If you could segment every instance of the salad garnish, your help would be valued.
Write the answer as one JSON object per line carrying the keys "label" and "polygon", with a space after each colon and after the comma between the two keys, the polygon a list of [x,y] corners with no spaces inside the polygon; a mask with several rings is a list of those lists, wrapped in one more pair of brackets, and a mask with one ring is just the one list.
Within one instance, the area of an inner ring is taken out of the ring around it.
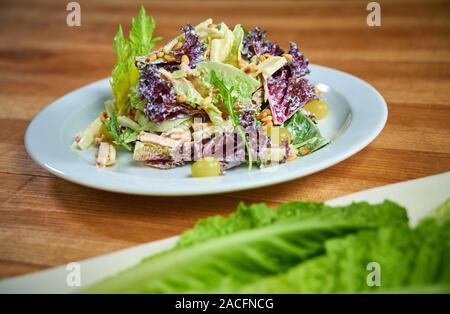
{"label": "salad garnish", "polygon": [[[329,110],[319,91],[308,79],[308,61],[295,43],[291,42],[289,50],[285,51],[276,43],[270,41],[265,31],[258,27],[253,30],[245,30],[240,24],[231,29],[223,22],[216,24],[210,18],[195,26],[188,24],[181,28],[181,34],[159,48],[155,48],[162,38],[153,36],[156,24],[142,5],[138,16],[132,19],[131,30],[127,38],[120,25],[114,39],[113,47],[118,61],[112,70],[111,85],[113,98],[105,103],[105,111],[83,131],[75,137],[73,147],[82,150],[98,145],[97,167],[113,166],[118,155],[127,151],[132,153],[134,160],[155,168],[170,169],[193,161],[193,176],[210,176],[224,174],[226,170],[246,163],[250,170],[253,164],[263,167],[289,161],[316,151],[328,143],[317,128],[317,121],[325,117]],[[200,169],[215,169],[203,173]]]}

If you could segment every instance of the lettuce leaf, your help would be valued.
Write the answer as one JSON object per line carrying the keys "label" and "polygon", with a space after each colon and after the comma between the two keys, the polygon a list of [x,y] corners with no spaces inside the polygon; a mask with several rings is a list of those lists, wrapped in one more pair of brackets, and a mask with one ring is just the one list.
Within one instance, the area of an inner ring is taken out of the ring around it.
{"label": "lettuce leaf", "polygon": [[103,124],[108,135],[113,141],[113,143],[124,148],[129,151],[131,151],[132,147],[130,143],[136,140],[137,136],[137,131],[127,127],[121,128],[116,115],[115,112],[112,112],[108,119],[104,120]]}
{"label": "lettuce leaf", "polygon": [[234,29],[233,32],[233,43],[230,51],[226,57],[224,61],[224,63],[230,64],[236,67],[239,67],[239,62],[241,61],[242,57],[241,55],[242,45],[244,35],[244,31],[241,25],[237,24]]}
{"label": "lettuce leaf", "polygon": [[288,129],[291,135],[291,143],[293,147],[299,151],[301,155],[305,155],[315,151],[321,148],[329,143],[329,141],[321,135],[320,131],[314,123],[300,111],[299,111],[283,124],[284,127]]}
{"label": "lettuce leaf", "polygon": [[128,41],[123,32],[121,24],[114,38],[113,44],[117,60],[117,62],[113,69],[110,82],[115,102],[115,107],[118,115],[123,115],[127,113],[130,107],[130,100],[129,96],[131,88],[135,87],[139,79],[139,72],[135,65],[134,58],[151,50],[153,46],[162,38],[158,37],[152,39],[153,32],[155,27],[155,23],[153,18],[146,15],[145,7],[141,6],[139,15],[132,20],[132,25]]}
{"label": "lettuce leaf", "polygon": [[[361,292],[396,293],[401,292],[407,287],[417,293],[435,290],[446,293],[450,293],[450,224],[440,227],[434,219],[426,219],[415,230],[411,230],[406,224],[402,225],[382,227],[377,230],[366,230],[340,238],[331,239],[325,242],[325,255],[314,258],[290,270],[286,273],[278,276],[271,277],[243,287],[239,293],[350,293]],[[368,274],[366,265],[371,262],[376,262],[380,265],[381,273],[381,286],[368,286],[366,282]]]}
{"label": "lettuce leaf", "polygon": [[134,56],[140,56],[148,53],[163,37],[158,37],[152,38],[153,34],[156,24],[154,18],[150,16],[147,16],[146,11],[143,5],[142,5],[138,16],[133,18],[131,28],[129,39],[130,43],[131,53]]}
{"label": "lettuce leaf", "polygon": [[[186,244],[186,240],[180,241],[180,245],[174,249],[146,259],[140,264],[114,277],[105,280],[88,288],[84,292],[118,293],[123,292],[129,293],[226,292],[236,291],[244,286],[266,278],[284,273],[301,263],[325,253],[325,244],[328,239],[345,236],[363,230],[369,230],[383,225],[406,224],[407,220],[405,210],[394,203],[386,202],[382,204],[372,206],[366,203],[356,203],[346,207],[333,208],[323,205],[309,206],[304,203],[291,203],[280,207],[271,213],[269,208],[264,206],[253,207],[248,209],[242,204],[236,214],[228,222],[206,221],[207,227],[198,228],[190,237],[190,245]],[[226,224],[222,228],[217,228],[219,224]],[[210,230],[208,237],[203,235]]]}

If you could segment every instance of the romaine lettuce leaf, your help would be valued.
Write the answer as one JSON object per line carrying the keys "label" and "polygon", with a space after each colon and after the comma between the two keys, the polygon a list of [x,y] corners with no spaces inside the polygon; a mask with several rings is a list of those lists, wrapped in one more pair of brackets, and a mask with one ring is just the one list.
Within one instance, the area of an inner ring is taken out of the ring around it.
{"label": "romaine lettuce leaf", "polygon": [[241,25],[237,24],[234,29],[233,32],[233,43],[231,49],[223,62],[229,64],[230,64],[236,67],[239,67],[239,62],[241,61],[242,57],[241,55],[242,45],[244,35],[244,31]]}
{"label": "romaine lettuce leaf", "polygon": [[224,37],[219,39],[212,39],[210,46],[210,61],[217,62],[223,62],[230,53],[233,47],[234,40],[234,36],[233,32],[229,29],[227,25],[223,23],[220,24],[221,29],[224,33]]}
{"label": "romaine lettuce leaf", "polygon": [[[243,287],[239,292],[244,293],[347,293],[362,292],[366,293],[401,292],[403,287],[409,287],[418,293],[438,289],[438,291],[450,293],[450,224],[439,227],[434,219],[426,219],[415,230],[411,230],[406,224],[394,226],[384,226],[377,230],[366,230],[340,238],[328,239],[325,244],[325,255],[314,258],[291,269],[287,273],[265,279]],[[366,267],[371,262],[376,262],[380,266],[381,274],[381,286],[368,286],[367,279],[369,272]]]}
{"label": "romaine lettuce leaf", "polygon": [[[202,231],[196,230],[201,241],[178,247],[170,251],[148,258],[140,264],[116,276],[88,288],[85,292],[117,293],[121,292],[134,293],[221,292],[232,292],[246,285],[256,282],[265,278],[283,273],[301,263],[324,253],[324,244],[329,239],[343,236],[363,230],[368,230],[389,224],[406,224],[407,219],[404,208],[389,202],[372,206],[365,203],[353,204],[347,207],[332,208],[321,205],[311,208],[301,203],[293,203],[277,209],[272,215],[267,208],[262,207],[261,217],[257,210],[244,210],[242,204],[240,213],[232,217],[233,223],[228,224],[228,231],[223,234],[209,233],[213,236],[204,237]],[[258,222],[246,215],[250,213],[261,218]]]}

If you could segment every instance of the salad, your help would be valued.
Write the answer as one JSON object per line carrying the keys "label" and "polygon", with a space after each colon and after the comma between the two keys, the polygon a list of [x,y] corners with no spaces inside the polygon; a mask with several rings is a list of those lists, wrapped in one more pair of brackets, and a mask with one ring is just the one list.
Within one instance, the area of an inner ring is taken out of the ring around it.
{"label": "salad", "polygon": [[250,168],[254,165],[261,167],[287,162],[309,154],[328,144],[328,140],[322,136],[317,126],[318,121],[328,114],[328,106],[321,98],[320,91],[306,78],[309,72],[308,61],[292,41],[287,51],[267,38],[265,31],[258,27],[252,30],[245,30],[240,24],[231,28],[224,23],[215,24],[210,18],[195,26],[189,24],[181,28],[181,34],[155,50],[162,37],[154,37],[155,21],[146,12],[142,5],[139,15],[133,19],[128,39],[120,26],[114,38],[114,46],[117,62],[112,71],[111,86],[114,99],[105,102],[105,110],[88,126],[75,137],[73,147],[84,151],[92,145],[99,146],[96,161],[97,167],[112,166],[116,161],[119,150],[132,154],[134,160],[154,168],[169,169],[192,162],[192,177],[220,176],[227,170],[245,163]]}

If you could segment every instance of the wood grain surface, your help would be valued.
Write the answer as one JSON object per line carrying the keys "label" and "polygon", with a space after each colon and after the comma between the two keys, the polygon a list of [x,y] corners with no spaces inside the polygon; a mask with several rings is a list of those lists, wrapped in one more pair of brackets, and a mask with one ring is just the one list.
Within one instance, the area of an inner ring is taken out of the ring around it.
{"label": "wood grain surface", "polygon": [[66,26],[66,1],[31,1],[1,0],[0,5],[0,277],[8,277],[98,255],[134,245],[175,235],[190,227],[200,218],[215,214],[229,214],[240,201],[278,203],[290,200],[308,200],[321,201],[373,187],[439,173],[450,169],[450,1],[381,1],[382,26],[369,28],[366,23],[368,1],[144,1],[149,13],[154,16],[158,24],[156,33],[168,39],[176,35],[183,24],[199,22],[208,17],[231,24],[241,23],[248,28],[259,25],[267,30],[271,39],[287,48],[289,40],[297,42],[312,62],[346,71],[365,80],[377,88],[385,98],[390,109],[386,127],[375,141],[356,155],[333,167],[305,178],[265,188],[220,195],[176,198],[131,196],[99,191],[64,181],[39,168],[27,155],[23,143],[24,132],[31,119],[46,106],[69,91],[109,75],[114,61],[112,38],[120,22],[128,30],[131,18],[137,13],[139,1],[81,1],[81,27]]}

